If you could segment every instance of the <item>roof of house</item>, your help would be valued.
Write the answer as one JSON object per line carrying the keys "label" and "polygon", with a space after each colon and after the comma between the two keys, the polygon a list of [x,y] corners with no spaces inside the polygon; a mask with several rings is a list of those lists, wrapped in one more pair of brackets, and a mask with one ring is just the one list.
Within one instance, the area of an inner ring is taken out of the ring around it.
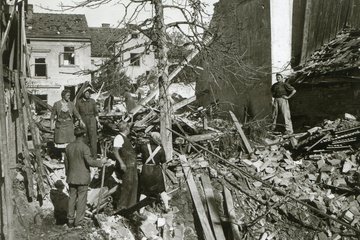
{"label": "roof of house", "polygon": [[91,27],[88,29],[91,37],[91,46],[92,44],[91,55],[93,57],[110,57],[112,54],[111,47],[112,47],[114,43],[121,41],[123,38],[128,36],[126,31],[127,30],[123,29],[104,27]]}
{"label": "roof of house", "polygon": [[43,13],[33,13],[31,17],[27,19],[26,26],[27,38],[69,38],[84,39],[88,39],[91,37],[88,33],[88,27],[86,18],[84,14],[65,14]]}
{"label": "roof of house", "polygon": [[335,38],[328,43],[323,45],[320,49],[314,52],[304,66],[299,70],[295,72],[294,82],[298,83],[306,81],[306,78],[318,76],[322,76],[356,68],[360,67],[360,29],[345,29],[338,34]]}

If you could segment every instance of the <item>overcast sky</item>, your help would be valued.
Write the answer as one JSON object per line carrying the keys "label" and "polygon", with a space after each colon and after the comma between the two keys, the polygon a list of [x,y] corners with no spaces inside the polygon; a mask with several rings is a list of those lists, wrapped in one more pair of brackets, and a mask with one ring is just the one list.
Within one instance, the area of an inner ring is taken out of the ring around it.
{"label": "overcast sky", "polygon": [[[69,13],[85,14],[87,19],[88,25],[91,27],[100,27],[102,23],[110,23],[112,27],[115,27],[119,24],[117,24],[124,14],[124,8],[118,3],[124,3],[128,0],[114,0],[107,4],[94,9],[89,8],[85,7],[70,11],[66,11],[65,13]],[[65,5],[74,5],[75,2],[80,2],[79,0],[29,0],[29,4],[34,4],[34,12],[51,12],[42,8],[48,8],[56,10],[60,10],[61,2]],[[177,11],[171,11],[166,14],[166,19],[168,23],[173,20],[177,20],[181,19],[181,13]],[[207,6],[206,10],[209,14],[213,14],[213,4],[219,0],[202,0]],[[143,16],[147,14],[151,15],[151,8],[147,6],[142,12]],[[207,19],[208,22],[211,19]]]}

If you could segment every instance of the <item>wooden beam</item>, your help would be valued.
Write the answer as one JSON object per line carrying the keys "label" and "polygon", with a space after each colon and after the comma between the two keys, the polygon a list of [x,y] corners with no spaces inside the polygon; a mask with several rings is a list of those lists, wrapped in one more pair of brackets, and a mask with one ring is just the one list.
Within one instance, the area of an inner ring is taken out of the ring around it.
{"label": "wooden beam", "polygon": [[17,103],[18,111],[18,119],[19,117],[18,125],[17,127],[20,134],[16,137],[20,137],[20,148],[22,151],[24,158],[25,169],[27,181],[28,181],[27,187],[29,198],[33,198],[34,196],[33,185],[33,177],[32,173],[30,156],[28,147],[27,138],[27,131],[25,131],[25,122],[28,122],[27,121],[24,116],[23,111],[23,105],[21,95],[20,85],[18,73],[16,70],[13,75],[14,76],[15,88],[15,94]]}
{"label": "wooden beam", "polygon": [[233,200],[231,193],[228,188],[225,187],[225,185],[223,185],[224,193],[224,198],[227,210],[229,220],[230,220],[231,227],[233,238],[231,239],[238,240],[242,239],[241,236],[238,225],[236,223],[235,225],[236,219],[236,215]]}
{"label": "wooden beam", "polygon": [[203,232],[204,238],[206,240],[215,240],[215,238],[212,232],[212,230],[203,205],[202,200],[199,193],[193,176],[190,167],[188,166],[188,162],[185,155],[180,155],[179,157],[188,185],[194,204]]}
{"label": "wooden beam", "polygon": [[185,106],[195,101],[196,101],[196,96],[193,96],[189,98],[177,103],[173,105],[173,112],[178,111],[176,110],[180,109]]}
{"label": "wooden beam", "polygon": [[37,176],[38,192],[40,195],[40,199],[42,199],[45,195],[45,190],[43,182],[43,175],[44,177],[43,169],[43,165],[40,148],[41,144],[38,138],[37,139],[36,129],[36,125],[34,120],[32,116],[32,112],[30,110],[30,104],[25,83],[24,77],[20,77],[21,89],[21,90],[25,104],[25,111],[27,115],[29,123],[29,126],[32,137],[33,142],[35,149],[35,154],[37,165]]}
{"label": "wooden beam", "polygon": [[307,0],[306,3],[305,15],[304,20],[303,34],[302,45],[301,54],[300,65],[301,65],[305,64],[307,56],[308,48],[309,37],[310,31],[309,33],[311,20],[312,8],[312,0]]}
{"label": "wooden beam", "polygon": [[0,133],[1,137],[0,142],[0,158],[2,165],[1,171],[4,178],[4,184],[3,191],[0,193],[5,195],[1,203],[3,218],[2,220],[3,228],[6,232],[5,233],[5,239],[14,239],[13,216],[13,201],[12,182],[11,171],[9,167],[9,163],[8,140],[6,134],[6,115],[5,91],[3,65],[3,47],[0,50]]}
{"label": "wooden beam", "polygon": [[30,98],[36,103],[34,104],[37,104],[51,111],[52,111],[52,106],[50,106],[50,105],[46,103],[38,97],[30,93],[27,94],[31,97]]}
{"label": "wooden beam", "polygon": [[242,140],[248,153],[253,153],[253,149],[251,147],[250,143],[249,143],[247,138],[246,138],[245,134],[242,129],[242,126],[237,119],[235,115],[232,111],[229,111],[230,114],[234,122],[236,128],[238,132],[239,133]]}
{"label": "wooden beam", "polygon": [[204,174],[202,176],[201,174],[201,179],[205,195],[208,208],[208,210],[211,222],[213,228],[214,234],[217,240],[221,240],[226,239],[225,236],[221,223],[220,215],[218,210],[216,209],[215,198],[210,179],[208,175]]}
{"label": "wooden beam", "polygon": [[187,136],[187,139],[192,142],[196,142],[201,141],[211,140],[221,136],[225,134],[226,133],[220,133],[214,132],[216,133],[208,133],[199,135],[195,135]]}

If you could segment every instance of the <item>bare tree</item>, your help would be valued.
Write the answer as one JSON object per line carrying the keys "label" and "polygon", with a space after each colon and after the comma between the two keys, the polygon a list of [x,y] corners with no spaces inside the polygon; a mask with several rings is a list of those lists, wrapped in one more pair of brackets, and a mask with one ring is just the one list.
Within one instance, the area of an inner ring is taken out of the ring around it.
{"label": "bare tree", "polygon": [[[169,76],[169,67],[175,64],[170,61],[168,56],[169,48],[177,44],[169,35],[175,29],[182,34],[187,48],[192,49],[200,48],[204,43],[203,35],[206,31],[207,21],[210,15],[206,13],[206,7],[205,0],[86,0],[82,1],[75,1],[73,5],[67,5],[61,4],[62,10],[70,10],[82,7],[97,8],[104,4],[114,4],[123,6],[123,10],[124,14],[120,20],[118,27],[126,28],[130,31],[137,31],[142,33],[148,37],[148,41],[138,46],[132,46],[132,48],[145,47],[146,51],[154,51],[158,59],[157,66],[157,71],[159,90],[160,124],[160,131],[162,138],[162,142],[166,155],[166,160],[171,160],[173,152],[172,147],[172,134],[170,130],[172,125],[172,109],[169,92],[170,81]],[[113,56],[113,61],[117,61],[118,57],[123,53],[130,50],[130,48],[123,48]],[[174,14],[180,17],[171,21],[165,21],[165,16],[169,16]],[[121,44],[125,44],[129,39],[123,38]],[[107,66],[103,66],[98,69],[100,70]],[[151,9],[150,14],[147,10]],[[107,62],[111,63],[111,60]]]}

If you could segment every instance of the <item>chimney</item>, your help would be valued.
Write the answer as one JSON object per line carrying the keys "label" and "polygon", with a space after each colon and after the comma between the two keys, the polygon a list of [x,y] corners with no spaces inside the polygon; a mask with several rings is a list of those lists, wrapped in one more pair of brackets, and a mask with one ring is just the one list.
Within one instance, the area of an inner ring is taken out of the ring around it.
{"label": "chimney", "polygon": [[110,28],[110,24],[108,23],[102,23],[102,28]]}

